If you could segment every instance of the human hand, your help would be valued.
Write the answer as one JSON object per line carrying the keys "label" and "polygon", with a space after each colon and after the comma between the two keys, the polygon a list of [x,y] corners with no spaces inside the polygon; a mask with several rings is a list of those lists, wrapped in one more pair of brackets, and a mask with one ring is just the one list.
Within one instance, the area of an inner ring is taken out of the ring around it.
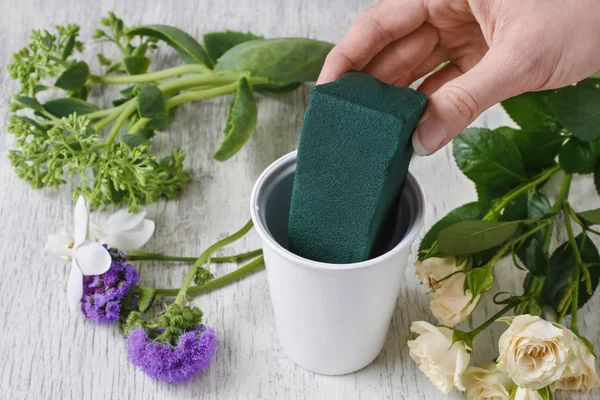
{"label": "human hand", "polygon": [[430,95],[428,105],[413,136],[414,151],[420,155],[432,154],[450,141],[470,124],[482,112],[496,103],[524,92],[557,88],[577,82],[600,70],[600,10],[596,0],[563,1],[559,0],[498,1],[488,0],[384,0],[367,10],[356,20],[347,33],[328,55],[317,83],[326,83],[351,70],[364,71],[385,82],[399,86],[406,86],[429,73],[442,62],[449,61],[445,66],[425,79],[418,89]]}

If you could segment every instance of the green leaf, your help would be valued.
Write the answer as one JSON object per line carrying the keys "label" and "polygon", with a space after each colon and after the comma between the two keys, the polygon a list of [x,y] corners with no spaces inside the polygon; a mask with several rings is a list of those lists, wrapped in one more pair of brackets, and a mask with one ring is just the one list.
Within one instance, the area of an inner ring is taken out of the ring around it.
{"label": "green leaf", "polygon": [[541,278],[545,277],[548,273],[549,267],[549,263],[545,253],[543,250],[542,245],[535,237],[525,246],[524,255],[522,259],[523,262],[528,271],[533,275]]}
{"label": "green leaf", "polygon": [[557,126],[557,121],[553,114],[551,109],[548,104],[547,99],[552,92],[548,91],[542,92],[528,92],[501,102],[502,106],[514,122],[516,122],[523,130],[539,131],[543,132],[548,131],[558,131]]}
{"label": "green leaf", "polygon": [[453,148],[454,156],[459,167],[465,175],[475,183],[495,188],[504,188],[516,185],[526,179],[523,161],[518,149],[512,142],[501,134],[484,128],[468,128],[453,140]]}
{"label": "green leaf", "polygon": [[289,93],[295,91],[299,87],[303,85],[303,82],[294,82],[289,84],[283,85],[259,85],[256,90],[264,94],[273,95],[281,95]]}
{"label": "green leaf", "polygon": [[18,96],[15,98],[17,102],[25,106],[34,110],[40,112],[44,111],[44,107],[34,98],[25,96]]}
{"label": "green leaf", "polygon": [[441,230],[438,236],[438,244],[441,251],[447,254],[454,255],[465,255],[475,253],[503,243],[513,235],[519,225],[519,221],[500,222],[479,220],[459,222]]}
{"label": "green leaf", "polygon": [[255,35],[249,32],[245,33],[232,31],[227,30],[223,32],[212,32],[204,35],[203,38],[204,46],[212,60],[216,61],[229,49],[241,43],[258,39],[265,39],[261,36]]}
{"label": "green leaf", "polygon": [[254,131],[257,121],[258,110],[254,94],[246,78],[239,79],[239,85],[230,109],[225,130],[225,138],[218,149],[212,156],[219,161],[225,161],[239,151],[250,137]]}
{"label": "green leaf", "polygon": [[529,190],[520,194],[508,203],[503,212],[501,219],[503,221],[513,221],[524,220],[543,216],[547,214],[551,207],[547,199],[539,191]]}
{"label": "green leaf", "polygon": [[65,40],[65,44],[61,52],[61,56],[60,56],[62,60],[66,60],[68,57],[72,55],[75,46],[76,40],[78,33],[73,33]]}
{"label": "green leaf", "polygon": [[549,385],[545,387],[536,391],[541,399],[542,400],[551,400],[553,399],[552,394],[552,392]]}
{"label": "green leaf", "polygon": [[594,172],[594,183],[596,190],[596,191],[600,196],[600,162],[598,162],[595,167]]}
{"label": "green leaf", "polygon": [[419,248],[419,252],[424,254],[431,249],[437,239],[438,235],[441,230],[458,222],[470,220],[477,220],[482,218],[489,209],[489,205],[479,202],[471,202],[454,209],[432,226],[422,239]]}
{"label": "green leaf", "polygon": [[550,107],[559,122],[576,137],[585,141],[600,139],[600,110],[597,105],[600,104],[600,89],[596,87],[588,85],[580,85],[578,86],[568,86],[561,89],[548,98]]}
{"label": "green leaf", "polygon": [[457,329],[454,329],[453,332],[452,341],[452,345],[457,342],[463,341],[469,350],[467,350],[470,354],[470,349],[472,349],[472,342],[473,338],[471,334],[467,332],[461,331]]}
{"label": "green leaf", "polygon": [[163,41],[176,50],[185,63],[190,64],[194,64],[198,63],[203,64],[210,68],[213,68],[213,63],[205,49],[191,36],[177,28],[166,25],[147,25],[134,28],[127,32],[127,36],[145,36],[155,38]]}
{"label": "green leaf", "polygon": [[255,40],[242,43],[228,50],[218,61],[214,70],[218,72],[229,71],[249,71],[253,76],[269,78],[271,84],[280,86],[308,81],[315,81],[318,77],[326,56],[333,47],[330,43],[300,38],[283,38],[279,39],[269,39]]}
{"label": "green leaf", "polygon": [[148,118],[152,118],[163,114],[167,111],[163,94],[156,84],[142,84],[138,86],[137,102],[138,104],[138,111],[141,117]]}
{"label": "green leaf", "polygon": [[507,127],[500,127],[495,130],[503,135],[516,145],[522,157],[526,172],[531,175],[535,174],[546,168],[554,165],[556,157],[565,138],[558,133],[549,131],[544,132],[534,131],[519,130]]}
{"label": "green leaf", "polygon": [[73,64],[62,73],[55,82],[54,86],[67,90],[74,91],[79,89],[83,87],[86,83],[89,77],[90,73],[89,67],[86,62],[80,61]]}
{"label": "green leaf", "polygon": [[58,98],[46,102],[43,106],[46,111],[59,118],[66,117],[74,113],[81,115],[87,114],[100,110],[97,106],[77,98]]}
{"label": "green leaf", "polygon": [[597,358],[593,344],[585,337],[580,335],[576,335],[578,339],[582,341],[582,342],[588,349],[592,355],[596,358]]}
{"label": "green leaf", "polygon": [[574,137],[573,137],[560,149],[559,156],[559,162],[562,168],[568,173],[593,173],[597,162],[600,157],[600,145],[599,141],[593,141],[585,142]]}
{"label": "green leaf", "polygon": [[140,312],[144,312],[148,310],[152,304],[156,296],[156,291],[152,288],[142,288],[139,295],[138,300],[138,309]]}
{"label": "green leaf", "polygon": [[74,91],[70,91],[69,96],[69,97],[76,98],[86,101],[91,90],[91,86],[88,84],[86,84],[79,89]]}
{"label": "green leaf", "polygon": [[[544,282],[542,290],[542,298],[556,311],[558,306],[563,298],[567,289],[570,284],[570,276],[576,265],[575,257],[570,243],[567,241],[557,248],[550,258],[548,274]],[[575,239],[577,245],[580,249],[581,256],[583,263],[600,264],[600,256],[594,243],[584,234],[580,234]],[[587,291],[585,281],[579,282],[578,304],[579,308],[583,307],[591,296]],[[592,293],[596,288],[600,280],[600,268],[593,266],[589,270],[592,286]]]}
{"label": "green leaf", "polygon": [[123,58],[123,62],[126,70],[130,75],[135,75],[142,74],[146,73],[148,68],[150,64],[150,59],[145,56],[127,56]]}
{"label": "green leaf", "polygon": [[133,148],[142,145],[147,145],[151,143],[150,139],[155,136],[155,132],[151,129],[142,129],[137,132],[133,134],[127,134],[123,136],[122,141],[126,144],[131,148]]}
{"label": "green leaf", "polygon": [[595,209],[582,212],[578,214],[581,218],[592,224],[600,224],[600,208],[596,209]]}
{"label": "green leaf", "polygon": [[154,117],[146,124],[146,128],[153,130],[160,131],[166,128],[169,124],[171,122],[172,116],[171,110],[167,110],[166,112],[158,115]]}
{"label": "green leaf", "polygon": [[466,282],[467,288],[471,291],[473,298],[491,289],[493,285],[494,281],[493,272],[493,265],[486,266],[472,269],[467,275]]}
{"label": "green leaf", "polygon": [[478,197],[478,201],[486,204],[490,205],[496,200],[504,196],[510,189],[508,188],[500,188],[500,189],[480,184],[476,184],[475,187]]}

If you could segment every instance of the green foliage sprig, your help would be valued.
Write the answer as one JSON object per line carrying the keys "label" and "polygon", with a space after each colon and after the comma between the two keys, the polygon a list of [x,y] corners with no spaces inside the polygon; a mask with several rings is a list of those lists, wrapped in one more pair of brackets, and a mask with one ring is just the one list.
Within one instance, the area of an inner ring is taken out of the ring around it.
{"label": "green foliage sprig", "polygon": [[[151,150],[153,138],[157,131],[165,131],[173,116],[173,109],[183,103],[234,94],[221,146],[214,152],[214,158],[222,162],[237,153],[251,136],[256,126],[258,109],[254,92],[277,94],[293,91],[304,82],[316,80],[325,57],[333,45],[309,39],[267,39],[253,34],[228,31],[208,33],[204,37],[204,47],[188,34],[174,27],[163,25],[149,25],[130,28],[111,12],[93,33],[95,41],[113,43],[121,53],[121,58],[110,58],[102,54],[97,55],[100,65],[106,69],[105,75],[95,75],[87,63],[75,57],[85,49],[79,38],[79,25],[56,26],[54,32],[33,30],[28,45],[13,55],[13,64],[8,66],[9,76],[20,84],[19,92],[13,95],[7,130],[15,136],[16,148],[9,152],[9,158],[18,176],[36,188],[50,187],[56,188],[73,180],[73,196],[84,195],[93,209],[102,205],[127,203],[131,211],[162,196],[173,198],[186,184],[190,177],[183,165],[186,152],[174,148],[167,157],[159,158]],[[164,70],[148,72],[151,61],[148,56],[159,47],[158,42],[165,43],[177,52],[185,64]],[[113,107],[104,109],[87,102],[88,95],[98,85],[123,85],[120,98],[113,101]],[[59,95],[42,103],[40,94],[51,89]]]}
{"label": "green foliage sprig", "polygon": [[[573,174],[593,174],[597,190],[600,195],[600,114],[595,111],[600,101],[600,88],[596,79],[590,78],[571,86],[556,90],[524,94],[502,102],[503,107],[521,129],[502,127],[497,129],[469,128],[456,138],[453,145],[454,156],[461,171],[475,184],[479,200],[456,208],[435,224],[422,240],[419,251],[419,260],[435,257],[455,256],[468,259],[465,286],[474,298],[491,289],[494,281],[493,271],[495,263],[506,255],[511,255],[516,266],[527,271],[522,293],[515,294],[500,303],[507,306],[492,321],[513,308],[518,314],[540,315],[545,307],[550,307],[557,313],[559,323],[566,315],[571,315],[571,329],[577,334],[578,311],[590,298],[600,283],[600,255],[589,235],[600,235],[593,226],[600,223],[600,209],[581,211],[574,210],[568,198]],[[554,174],[562,174],[562,183],[555,202],[551,204],[540,190]],[[568,240],[552,251],[550,247],[553,230],[558,228],[558,215],[563,217]],[[481,327],[465,335],[471,338],[489,325],[489,321]],[[573,225],[579,225],[581,233],[576,236]]]}

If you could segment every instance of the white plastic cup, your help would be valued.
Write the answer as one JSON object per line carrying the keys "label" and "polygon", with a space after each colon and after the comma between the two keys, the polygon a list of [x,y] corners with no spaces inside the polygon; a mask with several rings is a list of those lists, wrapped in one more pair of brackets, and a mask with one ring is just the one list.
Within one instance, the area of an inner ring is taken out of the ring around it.
{"label": "white plastic cup", "polygon": [[291,360],[307,370],[326,375],[339,375],[354,372],[370,364],[378,355],[383,347],[402,281],[403,271],[407,264],[410,248],[423,226],[424,198],[420,187],[413,176],[409,173],[401,197],[398,224],[401,231],[391,249],[380,256],[363,262],[348,264],[333,264],[318,262],[303,258],[288,250],[287,230],[290,201],[296,162],[296,152],[292,152],[275,161],[258,178],[251,195],[251,216],[262,243],[277,331],[282,348]]}

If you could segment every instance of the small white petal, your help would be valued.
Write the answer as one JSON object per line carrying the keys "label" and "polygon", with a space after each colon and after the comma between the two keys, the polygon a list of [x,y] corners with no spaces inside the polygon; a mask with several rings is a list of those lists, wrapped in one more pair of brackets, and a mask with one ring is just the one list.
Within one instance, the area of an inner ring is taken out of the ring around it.
{"label": "small white petal", "polygon": [[94,275],[99,275],[104,273],[111,267],[111,258],[106,248],[105,248],[100,244],[89,240],[87,240],[75,249],[73,257],[76,261],[82,273],[87,276]]}
{"label": "small white petal", "polygon": [[90,218],[89,222],[87,238],[93,241],[95,241],[99,242],[103,245],[105,243],[103,239],[105,235],[103,230],[100,226],[100,225]]}
{"label": "small white petal", "polygon": [[72,243],[74,242],[73,238],[65,234],[51,234],[50,236],[49,234],[47,241],[47,245],[50,247],[67,246]]}
{"label": "small white petal", "polygon": [[144,220],[138,227],[137,229],[128,231],[118,231],[106,234],[105,238],[110,247],[115,247],[123,251],[135,250],[141,248],[151,237],[154,232],[155,224],[152,220]]}
{"label": "small white petal", "polygon": [[121,209],[113,214],[109,217],[104,225],[104,231],[108,234],[120,231],[124,231],[136,229],[144,220],[147,213],[148,212],[144,211],[137,213],[128,213],[125,209]]}
{"label": "small white petal", "polygon": [[74,218],[74,238],[75,248],[81,244],[86,240],[87,235],[88,217],[89,219],[88,213],[83,196],[79,196],[75,207]]}
{"label": "small white petal", "polygon": [[69,307],[73,313],[79,308],[80,303],[83,293],[83,276],[79,267],[75,259],[73,259],[72,263],[72,267],[70,273],[67,286],[67,299]]}

